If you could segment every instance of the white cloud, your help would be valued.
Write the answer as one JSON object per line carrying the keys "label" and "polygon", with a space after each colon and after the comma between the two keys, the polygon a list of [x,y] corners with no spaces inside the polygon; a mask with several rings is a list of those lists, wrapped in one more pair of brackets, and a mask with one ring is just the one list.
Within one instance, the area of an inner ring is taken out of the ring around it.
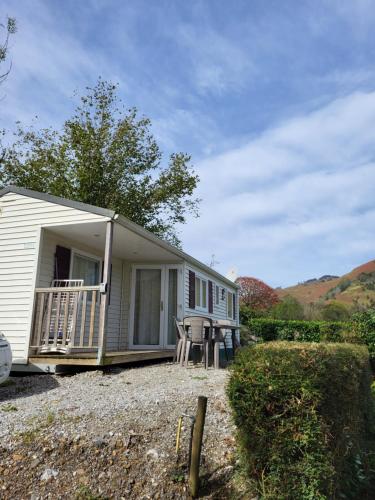
{"label": "white cloud", "polygon": [[182,25],[178,31],[178,43],[188,50],[188,56],[191,62],[192,68],[192,83],[202,94],[211,93],[221,93],[228,90],[232,90],[237,92],[243,88],[245,83],[250,75],[255,73],[255,67],[249,57],[249,55],[239,43],[235,43],[230,39],[206,26],[200,27],[189,25]]}
{"label": "white cloud", "polygon": [[[21,2],[12,9],[10,14],[17,18],[18,30],[12,39],[10,52],[13,63],[12,70],[7,80],[2,86],[1,91],[5,96],[0,109],[0,120],[8,125],[18,120],[28,125],[37,114],[42,126],[59,125],[70,113],[73,105],[72,98],[76,90],[83,91],[86,86],[94,84],[100,74],[116,82],[116,61],[112,58],[109,62],[103,52],[94,46],[82,43],[81,32],[77,34],[77,27],[74,23],[75,19],[70,17],[68,12],[57,11],[48,3],[36,0],[32,2]],[[78,5],[74,11],[76,15],[84,17],[81,9]],[[122,91],[126,90],[122,83]]]}
{"label": "white cloud", "polygon": [[[332,250],[338,250],[349,259],[366,259],[366,255],[375,251],[373,228],[375,224],[375,204],[373,196],[375,181],[375,130],[373,126],[375,119],[375,92],[369,93],[356,93],[334,101],[325,107],[307,115],[295,118],[266,131],[242,147],[208,159],[196,165],[202,180],[199,194],[204,200],[200,218],[183,229],[185,248],[206,261],[213,252],[222,264],[221,271],[234,264],[238,265],[241,274],[261,275],[275,285],[293,282],[294,274],[287,269],[291,256],[305,260],[306,268],[336,272],[323,266],[334,266]],[[272,273],[267,271],[267,261]]]}

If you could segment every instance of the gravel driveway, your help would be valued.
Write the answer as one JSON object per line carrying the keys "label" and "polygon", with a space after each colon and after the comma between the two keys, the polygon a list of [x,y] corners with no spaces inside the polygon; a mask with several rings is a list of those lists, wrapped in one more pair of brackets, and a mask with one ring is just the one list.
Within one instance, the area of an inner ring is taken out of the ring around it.
{"label": "gravel driveway", "polygon": [[8,386],[0,388],[0,498],[8,499],[29,498],[75,498],[79,499],[130,498],[189,498],[185,481],[190,429],[189,419],[185,418],[180,456],[174,451],[177,419],[182,414],[194,415],[198,395],[207,395],[208,402],[202,462],[202,495],[206,498],[227,498],[232,473],[234,450],[233,431],[225,395],[228,371],[192,367],[185,369],[171,363],[164,363],[134,368],[113,368],[107,372],[89,371],[67,376],[39,375],[11,378]]}

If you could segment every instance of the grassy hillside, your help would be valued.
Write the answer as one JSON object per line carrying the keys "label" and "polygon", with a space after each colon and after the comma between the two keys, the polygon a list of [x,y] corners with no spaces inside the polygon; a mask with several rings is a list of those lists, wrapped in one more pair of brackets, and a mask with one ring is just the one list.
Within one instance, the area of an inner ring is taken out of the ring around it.
{"label": "grassy hillside", "polygon": [[332,300],[341,302],[350,305],[357,303],[363,306],[368,307],[375,302],[375,260],[372,260],[354,269],[343,276],[327,280],[319,280],[311,281],[283,289],[276,290],[280,298],[290,295],[294,297],[299,301],[304,304],[320,302],[326,303]]}

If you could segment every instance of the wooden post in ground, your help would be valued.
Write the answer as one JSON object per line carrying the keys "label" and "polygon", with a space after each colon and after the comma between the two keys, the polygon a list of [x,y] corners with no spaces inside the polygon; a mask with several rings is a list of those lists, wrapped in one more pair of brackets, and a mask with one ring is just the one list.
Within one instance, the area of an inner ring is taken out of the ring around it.
{"label": "wooden post in ground", "polygon": [[106,232],[105,250],[103,268],[103,274],[102,281],[106,289],[101,296],[100,304],[99,321],[98,344],[97,364],[101,366],[104,362],[106,347],[106,334],[108,310],[108,301],[111,283],[110,282],[112,253],[113,231],[113,221],[107,221]]}
{"label": "wooden post in ground", "polygon": [[203,396],[198,396],[198,405],[196,417],[193,431],[191,457],[189,475],[189,479],[190,491],[193,498],[197,498],[199,487],[199,471],[204,428],[207,404],[207,397]]}

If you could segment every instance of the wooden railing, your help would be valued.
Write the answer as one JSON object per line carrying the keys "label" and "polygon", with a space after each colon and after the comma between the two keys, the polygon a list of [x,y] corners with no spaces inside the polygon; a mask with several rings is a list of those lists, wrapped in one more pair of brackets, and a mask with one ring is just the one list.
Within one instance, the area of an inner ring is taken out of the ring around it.
{"label": "wooden railing", "polygon": [[98,333],[101,295],[99,291],[100,286],[80,286],[78,287],[68,287],[36,288],[35,293],[34,317],[30,348],[36,349],[38,353],[49,352],[68,353],[74,350],[94,350],[98,348]]}

